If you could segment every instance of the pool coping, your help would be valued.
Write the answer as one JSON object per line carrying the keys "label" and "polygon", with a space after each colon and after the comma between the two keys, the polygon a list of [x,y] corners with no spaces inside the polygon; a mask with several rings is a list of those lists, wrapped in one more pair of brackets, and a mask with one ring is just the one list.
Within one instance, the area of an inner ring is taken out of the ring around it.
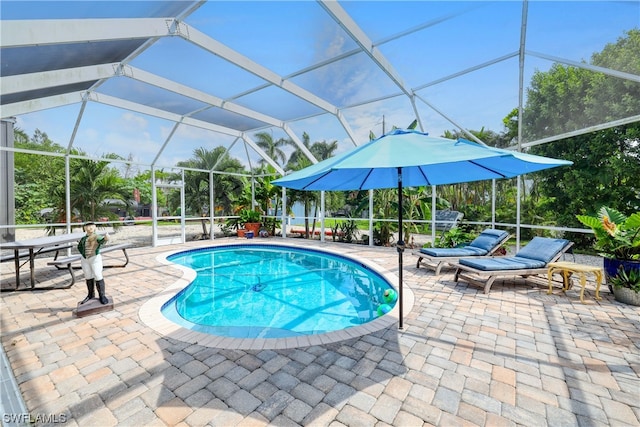
{"label": "pool coping", "polygon": [[[196,271],[167,260],[168,256],[185,251],[185,248],[161,253],[155,258],[159,263],[171,266],[182,271],[182,277],[143,304],[138,313],[140,320],[149,327],[163,336],[181,341],[213,348],[244,350],[289,349],[334,343],[370,334],[399,324],[399,304],[396,304],[390,312],[368,323],[336,331],[320,334],[280,338],[238,338],[219,336],[187,329],[169,320],[161,313],[161,309],[164,304],[194,280],[196,276]],[[315,250],[357,261],[379,274],[392,284],[398,289],[399,280],[398,276],[370,261],[353,254],[348,254],[325,247],[316,247]],[[415,302],[414,292],[404,283],[403,290],[403,311],[405,315],[411,311]],[[218,242],[212,240],[210,246],[227,246],[266,245],[262,242],[249,239],[241,242]],[[309,245],[298,245],[289,241],[285,242],[277,242],[270,241],[268,245],[298,248],[309,250]]]}

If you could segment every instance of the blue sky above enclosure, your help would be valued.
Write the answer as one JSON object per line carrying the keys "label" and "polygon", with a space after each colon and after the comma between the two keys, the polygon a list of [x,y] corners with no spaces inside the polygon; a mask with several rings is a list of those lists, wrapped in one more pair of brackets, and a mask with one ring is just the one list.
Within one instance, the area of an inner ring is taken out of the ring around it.
{"label": "blue sky above enclosure", "polygon": [[[286,133],[270,123],[284,123],[301,139],[305,130],[313,141],[339,141],[339,152],[349,148],[367,141],[369,130],[380,136],[383,126],[407,126],[415,117],[415,111],[402,89],[417,94],[416,107],[423,129],[436,137],[458,125],[467,129],[502,131],[502,120],[518,103],[519,53],[524,3],[518,1],[474,2],[398,1],[347,1],[338,3],[345,14],[336,16],[328,5],[314,1],[210,1],[198,6],[193,2],[3,1],[0,5],[3,22],[23,20],[114,19],[114,28],[129,34],[136,33],[124,22],[131,18],[167,18],[186,23],[179,34],[166,34],[154,39],[140,38],[143,48],[136,53],[137,39],[112,41],[99,38],[109,31],[97,25],[92,46],[111,50],[111,56],[87,58],[81,47],[93,34],[75,35],[73,24],[59,31],[76,43],[59,42],[49,45],[6,46],[2,41],[2,108],[10,110],[18,99],[34,107],[18,109],[17,126],[31,135],[36,128],[47,133],[56,143],[67,146],[81,111],[81,91],[74,85],[72,103],[46,103],[35,96],[59,94],[67,86],[45,87],[34,78],[28,82],[39,90],[5,90],[11,77],[83,66],[126,63],[123,73],[89,82],[91,95],[81,116],[73,145],[96,157],[113,152],[147,165],[154,161],[163,168],[189,158],[196,147],[231,146],[238,137],[213,131],[219,127],[245,133],[250,138],[262,129],[286,137]],[[623,36],[625,31],[640,27],[640,3],[636,1],[531,1],[527,3],[524,87],[536,70],[547,71],[557,58],[572,62],[590,61],[591,55]],[[255,165],[261,156],[241,139],[229,151],[245,163]],[[375,47],[384,63],[374,61],[375,55],[364,50]],[[344,123],[324,107],[339,111]],[[173,132],[175,120],[188,119]],[[390,76],[397,76],[402,88]]]}

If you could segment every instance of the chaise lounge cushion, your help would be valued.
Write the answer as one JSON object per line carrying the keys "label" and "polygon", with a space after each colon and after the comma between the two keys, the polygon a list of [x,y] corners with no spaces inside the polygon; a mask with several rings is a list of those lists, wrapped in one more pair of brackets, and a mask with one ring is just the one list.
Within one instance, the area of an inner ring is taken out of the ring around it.
{"label": "chaise lounge cushion", "polygon": [[528,258],[530,259],[543,261],[545,265],[551,261],[569,242],[567,239],[557,239],[534,237],[531,241],[516,254],[517,257]]}
{"label": "chaise lounge cushion", "polygon": [[469,244],[469,246],[485,250],[487,252],[491,251],[495,246],[501,242],[508,236],[508,232],[503,230],[488,229],[484,231]]}
{"label": "chaise lounge cushion", "polygon": [[486,255],[505,239],[508,235],[508,232],[499,230],[489,229],[484,231],[470,243],[466,246],[455,248],[424,248],[420,249],[420,252],[433,257],[455,257],[478,256]]}
{"label": "chaise lounge cushion", "polygon": [[545,262],[517,256],[507,257],[485,258],[480,259],[464,258],[460,259],[459,263],[479,270],[488,271],[517,270],[524,270],[529,269],[544,268],[546,264]]}
{"label": "chaise lounge cushion", "polygon": [[465,246],[467,247],[453,248],[424,248],[420,249],[420,253],[423,253],[435,257],[453,257],[476,256],[480,256],[485,255],[489,252],[487,250],[475,247]]}
{"label": "chaise lounge cushion", "polygon": [[479,270],[488,271],[515,270],[521,270],[543,268],[553,259],[569,244],[568,240],[535,237],[513,257],[488,258],[476,259],[467,258],[460,259],[459,263]]}

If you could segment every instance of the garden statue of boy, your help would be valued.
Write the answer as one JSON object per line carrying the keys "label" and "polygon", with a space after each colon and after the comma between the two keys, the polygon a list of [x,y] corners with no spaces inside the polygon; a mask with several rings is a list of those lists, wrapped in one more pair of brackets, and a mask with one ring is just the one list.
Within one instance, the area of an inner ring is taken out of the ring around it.
{"label": "garden statue of boy", "polygon": [[79,304],[83,304],[94,298],[94,284],[98,291],[99,299],[100,303],[104,305],[109,302],[105,294],[105,285],[103,277],[103,266],[102,257],[100,254],[100,247],[108,241],[109,237],[108,233],[104,235],[98,235],[96,232],[96,225],[92,222],[86,222],[82,228],[87,234],[79,240],[78,249],[81,255],[81,265],[86,281],[88,292],[87,297]]}

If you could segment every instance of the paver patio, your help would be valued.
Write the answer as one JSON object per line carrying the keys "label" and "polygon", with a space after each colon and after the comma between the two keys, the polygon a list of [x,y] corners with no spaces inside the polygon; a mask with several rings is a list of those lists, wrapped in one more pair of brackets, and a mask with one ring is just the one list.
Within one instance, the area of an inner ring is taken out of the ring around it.
{"label": "paver patio", "polygon": [[[556,286],[554,295],[546,295],[546,280],[522,284],[522,279],[496,282],[488,296],[472,285],[453,283],[451,270],[438,277],[424,269],[416,269],[409,253],[405,253],[404,283],[414,291],[415,305],[411,311],[405,310],[404,329],[390,328],[337,343],[281,350],[234,350],[213,348],[165,337],[141,321],[138,313],[143,304],[181,278],[183,271],[156,260],[159,255],[176,249],[201,247],[212,242],[195,242],[167,247],[130,249],[131,263],[124,269],[105,269],[106,292],[114,299],[116,310],[82,318],[74,317],[73,310],[86,293],[82,273],[71,289],[4,292],[1,296],[2,343],[28,410],[38,423],[76,426],[187,426],[276,425],[417,426],[428,425],[547,426],[570,425],[597,426],[640,426],[640,308],[617,303],[603,286],[602,301],[593,300],[594,284],[587,284],[586,304],[580,304],[578,285],[564,296]],[[313,247],[324,246],[370,260],[397,274],[397,252],[392,248],[376,248],[334,243],[305,242]],[[46,258],[38,261],[38,286],[57,286],[69,281],[69,273],[46,266]],[[13,269],[2,264],[2,287],[13,287]],[[215,245],[238,239],[216,239]]]}

